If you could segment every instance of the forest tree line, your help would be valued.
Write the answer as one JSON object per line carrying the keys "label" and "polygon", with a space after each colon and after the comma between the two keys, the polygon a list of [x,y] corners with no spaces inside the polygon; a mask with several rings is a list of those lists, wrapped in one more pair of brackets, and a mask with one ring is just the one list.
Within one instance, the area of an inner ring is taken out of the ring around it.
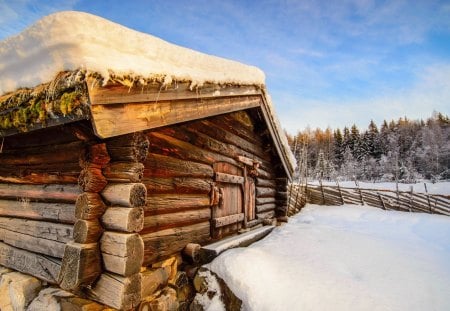
{"label": "forest tree line", "polygon": [[308,128],[293,135],[287,134],[289,143],[298,163],[298,171],[297,175],[311,179],[336,180],[385,181],[415,182],[421,179],[426,179],[434,181],[450,179],[450,121],[447,115],[435,112],[431,117],[425,120],[410,120],[405,117],[388,122],[384,120],[379,128],[372,120],[367,129],[361,130],[356,125],[332,130],[328,128],[324,130],[318,128],[314,130]]}

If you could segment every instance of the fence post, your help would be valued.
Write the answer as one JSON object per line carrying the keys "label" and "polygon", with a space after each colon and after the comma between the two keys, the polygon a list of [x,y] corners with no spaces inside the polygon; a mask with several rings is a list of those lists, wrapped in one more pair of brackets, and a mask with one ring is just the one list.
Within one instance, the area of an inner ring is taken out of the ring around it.
{"label": "fence post", "polygon": [[386,209],[385,204],[383,199],[380,193],[378,192],[377,192],[379,199],[382,205],[382,207],[385,211]]}
{"label": "fence post", "polygon": [[323,187],[322,180],[320,180],[320,184],[322,197],[322,205],[325,205],[325,199]]}
{"label": "fence post", "polygon": [[409,212],[412,212],[413,206],[413,186],[410,186],[410,200],[409,204],[410,204],[409,208]]}
{"label": "fence post", "polygon": [[341,200],[342,205],[345,205],[345,202],[341,191],[340,186],[338,181],[336,181],[339,193]]}
{"label": "fence post", "polygon": [[361,205],[365,205],[362,194],[362,192],[359,186],[359,184],[355,179],[355,184],[357,187],[357,189],[359,193],[360,197]]}
{"label": "fence post", "polygon": [[428,203],[429,209],[430,214],[434,213],[432,212],[432,208],[429,195],[428,192],[426,183],[424,183],[425,190]]}

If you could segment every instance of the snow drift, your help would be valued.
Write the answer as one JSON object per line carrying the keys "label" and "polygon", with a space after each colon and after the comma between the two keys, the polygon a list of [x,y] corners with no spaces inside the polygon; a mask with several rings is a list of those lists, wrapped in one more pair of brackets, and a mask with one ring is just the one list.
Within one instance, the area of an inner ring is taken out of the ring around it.
{"label": "snow drift", "polygon": [[265,239],[249,247],[227,251],[212,262],[209,267],[220,276],[243,302],[245,310],[429,310],[447,310],[450,305],[450,217],[426,214],[389,211],[368,207],[349,205],[330,207],[309,205],[285,226],[277,228]]}

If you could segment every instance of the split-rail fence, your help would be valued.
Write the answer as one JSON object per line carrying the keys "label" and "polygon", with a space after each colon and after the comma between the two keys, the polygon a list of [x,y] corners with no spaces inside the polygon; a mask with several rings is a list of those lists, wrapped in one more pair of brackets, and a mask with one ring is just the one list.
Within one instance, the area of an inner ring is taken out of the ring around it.
{"label": "split-rail fence", "polygon": [[438,214],[450,216],[450,196],[444,195],[425,193],[419,193],[411,191],[400,191],[373,189],[365,189],[358,187],[354,188],[326,185],[313,185],[309,184],[303,185],[291,185],[288,186],[289,192],[288,202],[289,208],[289,215],[295,214],[307,203],[322,205],[336,205],[351,204],[366,205],[388,210],[394,210],[410,212],[418,212],[434,214]]}

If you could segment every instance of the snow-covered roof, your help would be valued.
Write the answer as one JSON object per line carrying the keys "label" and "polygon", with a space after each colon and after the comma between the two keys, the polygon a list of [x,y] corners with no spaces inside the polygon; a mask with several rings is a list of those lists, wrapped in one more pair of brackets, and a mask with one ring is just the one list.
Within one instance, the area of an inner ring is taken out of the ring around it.
{"label": "snow-covered roof", "polygon": [[51,81],[60,71],[84,69],[90,72],[99,72],[106,81],[111,74],[119,76],[128,75],[144,78],[158,77],[168,83],[173,80],[190,82],[195,86],[208,82],[217,84],[264,85],[265,75],[260,69],[233,61],[209,55],[172,44],[151,35],[136,31],[94,15],[82,12],[66,11],[46,16],[20,34],[0,42],[0,95],[24,87],[31,87]]}
{"label": "snow-covered roof", "polygon": [[[25,114],[24,106],[48,111],[49,105],[39,104],[42,100],[55,102],[54,108],[57,117],[69,115],[68,120],[87,118],[86,108],[90,108],[83,83],[90,77],[102,80],[104,84],[118,82],[131,88],[135,83],[143,86],[157,82],[165,86],[175,85],[179,82],[186,82],[190,84],[190,89],[201,89],[202,85],[245,86],[257,87],[263,97],[262,108],[276,148],[287,170],[292,173],[295,163],[285,136],[273,109],[270,98],[265,89],[265,75],[260,69],[234,61],[212,56],[172,44],[151,35],[136,31],[94,15],[81,12],[67,11],[53,14],[45,17],[21,33],[0,42],[0,110],[3,119],[0,123],[0,136],[4,135],[1,131],[21,127],[31,130],[29,126],[22,127],[31,121],[41,122],[41,115],[37,113]],[[76,106],[64,102],[72,98],[76,99]],[[66,90],[71,92],[68,97],[60,97]],[[94,125],[98,122],[94,116],[92,120]],[[22,88],[32,88],[27,91]],[[246,94],[231,94],[237,96]],[[50,112],[40,111],[45,114]]]}

